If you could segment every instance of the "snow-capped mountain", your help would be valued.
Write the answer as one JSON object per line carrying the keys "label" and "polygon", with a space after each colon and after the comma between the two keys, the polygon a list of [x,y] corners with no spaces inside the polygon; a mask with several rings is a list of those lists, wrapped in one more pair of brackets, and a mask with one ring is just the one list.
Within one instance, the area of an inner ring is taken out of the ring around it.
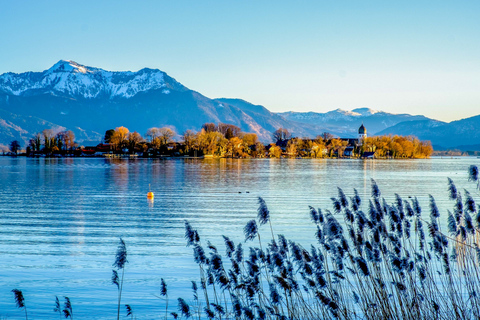
{"label": "snow-capped mountain", "polygon": [[300,112],[272,113],[267,108],[238,99],[211,99],[187,88],[160,70],[146,68],[135,72],[116,72],[85,66],[69,60],[62,60],[43,72],[7,73],[0,75],[0,144],[6,145],[13,140],[23,141],[23,147],[34,134],[48,128],[74,131],[77,141],[88,140],[100,141],[106,130],[121,126],[144,135],[149,128],[169,126],[181,135],[186,129],[199,130],[203,124],[209,122],[234,124],[246,132],[256,133],[262,142],[272,142],[272,132],[280,127],[287,128],[295,137],[314,137],[325,132],[344,138],[356,137],[359,126],[363,123],[369,135],[382,134],[411,134],[423,139],[431,139],[436,146],[452,146],[456,143],[473,144],[467,137],[478,140],[478,134],[473,133],[478,127],[478,118],[461,120],[457,123],[447,124],[418,115],[391,114],[366,108],[360,108],[349,111],[339,109],[325,113]]}
{"label": "snow-capped mountain", "polygon": [[110,98],[119,97],[128,99],[139,93],[164,88],[165,95],[169,93],[169,85],[180,86],[172,79],[167,77],[165,73],[159,70],[143,69],[137,72],[125,71],[127,72],[114,72],[108,71],[98,68],[88,67],[69,60],[61,60],[50,68],[42,72],[28,72],[19,74],[11,73],[7,73],[0,76],[0,86],[6,93],[18,96],[38,93],[37,91],[45,93],[60,94],[75,98],[82,97],[86,99],[91,99],[99,97],[106,97]]}
{"label": "snow-capped mountain", "polygon": [[[280,127],[286,127],[292,132],[300,136],[307,136],[313,134],[302,125],[292,124],[281,117],[268,111],[262,115],[246,111],[225,101],[213,100],[185,87],[162,71],[145,68],[136,72],[115,72],[87,66],[68,60],[62,60],[43,72],[9,73],[0,75],[0,109],[11,114],[43,120],[56,126],[73,130],[76,136],[88,140],[100,140],[106,130],[121,126],[143,134],[151,127],[171,126],[179,135],[188,129],[199,130],[204,123],[211,122],[217,123],[221,122],[237,125],[245,132],[255,132],[262,141],[270,142],[272,138],[271,132]],[[13,122],[9,120],[8,129],[5,125],[2,130],[8,130],[8,135],[2,135],[13,138],[9,141],[0,141],[0,143],[7,144],[14,139],[28,141],[28,137],[45,128],[38,126],[29,125],[29,130],[24,130],[20,124],[17,131],[11,128],[16,128]]]}
{"label": "snow-capped mountain", "polygon": [[[288,120],[313,125],[322,125],[331,132],[339,132],[341,136],[350,137],[356,137],[359,125],[363,123],[370,134],[374,134],[387,128],[405,121],[428,120],[425,116],[420,115],[398,114],[393,114],[368,108],[359,108],[349,111],[338,109],[324,113],[308,112],[290,112],[278,113]],[[356,128],[354,124],[358,125]]]}

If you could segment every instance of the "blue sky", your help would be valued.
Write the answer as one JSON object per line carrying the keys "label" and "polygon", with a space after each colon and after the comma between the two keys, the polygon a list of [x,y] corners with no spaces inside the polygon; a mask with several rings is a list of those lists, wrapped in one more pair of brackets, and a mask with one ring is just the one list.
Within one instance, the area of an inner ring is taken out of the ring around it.
{"label": "blue sky", "polygon": [[435,119],[450,121],[480,114],[480,1],[248,1],[99,1],[0,1],[0,73],[9,72],[43,71],[61,59],[73,60],[81,64],[114,71],[127,70],[135,71],[145,67],[161,69],[186,86],[211,98],[226,97],[243,99],[256,104],[262,104],[272,111],[307,111],[324,112],[339,108],[350,110],[361,106],[394,113],[424,114]]}

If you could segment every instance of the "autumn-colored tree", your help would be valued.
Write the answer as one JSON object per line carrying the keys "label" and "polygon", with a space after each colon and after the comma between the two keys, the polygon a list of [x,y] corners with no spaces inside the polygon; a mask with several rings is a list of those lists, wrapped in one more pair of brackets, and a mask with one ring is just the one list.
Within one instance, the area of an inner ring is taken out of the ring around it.
{"label": "autumn-colored tree", "polygon": [[324,157],[326,152],[326,148],[322,139],[321,143],[317,140],[312,143],[312,146],[310,150],[310,156],[313,158],[322,158]]}
{"label": "autumn-colored tree", "polygon": [[293,138],[289,140],[286,147],[286,152],[289,156],[290,157],[297,157],[299,149],[302,143],[302,140],[298,138]]}
{"label": "autumn-colored tree", "polygon": [[201,150],[204,154],[208,154],[212,155],[216,153],[216,154],[220,155],[224,152],[224,148],[226,143],[226,139],[224,137],[220,132],[216,131],[207,131],[203,129],[197,134],[198,146],[200,151]]}
{"label": "autumn-colored tree", "polygon": [[381,136],[367,137],[361,147],[361,152],[371,151],[376,153],[376,157],[411,158],[424,158],[428,157],[432,154],[433,150],[429,141],[421,141],[417,138],[413,136],[400,136],[397,135],[393,136]]}
{"label": "autumn-colored tree", "polygon": [[253,133],[242,133],[241,138],[246,146],[251,146],[255,145],[258,141],[258,137],[257,134]]}
{"label": "autumn-colored tree", "polygon": [[250,153],[252,157],[259,158],[264,158],[266,155],[266,149],[264,144],[259,142],[256,142],[255,145],[249,147],[250,151],[251,149]]}
{"label": "autumn-colored tree", "polygon": [[183,133],[182,138],[183,142],[185,146],[185,152],[187,152],[187,153],[195,147],[196,143],[196,134],[191,130],[187,130]]}
{"label": "autumn-colored tree", "polygon": [[339,158],[341,156],[338,152],[341,148],[343,146],[343,142],[341,139],[337,138],[332,138],[334,139],[330,139],[327,145],[327,149],[330,157],[333,157],[336,153]]}
{"label": "autumn-colored tree", "polygon": [[235,157],[241,157],[245,156],[244,150],[244,146],[243,142],[240,138],[236,137],[232,137],[234,138],[229,139],[226,144],[226,153],[228,156]]}
{"label": "autumn-colored tree", "polygon": [[120,149],[124,148],[128,143],[127,137],[128,138],[129,131],[126,127],[120,126],[122,127],[117,127],[114,132],[110,139],[110,143],[114,145],[117,150]]}
{"label": "autumn-colored tree", "polygon": [[282,154],[282,149],[278,146],[275,144],[270,144],[270,148],[268,150],[268,154],[270,158],[280,158]]}

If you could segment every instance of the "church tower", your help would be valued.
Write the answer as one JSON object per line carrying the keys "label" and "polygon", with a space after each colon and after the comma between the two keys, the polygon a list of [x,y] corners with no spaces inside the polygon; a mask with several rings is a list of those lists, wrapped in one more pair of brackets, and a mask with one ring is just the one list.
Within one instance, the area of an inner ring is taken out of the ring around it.
{"label": "church tower", "polygon": [[367,131],[363,124],[363,122],[358,131],[358,144],[361,145],[363,144],[363,141],[366,137],[367,139]]}

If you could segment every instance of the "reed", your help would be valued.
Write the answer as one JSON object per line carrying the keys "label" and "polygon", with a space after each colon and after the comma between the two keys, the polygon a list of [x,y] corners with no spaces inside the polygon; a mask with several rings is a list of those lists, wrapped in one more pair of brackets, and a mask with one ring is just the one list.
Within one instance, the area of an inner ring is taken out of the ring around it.
{"label": "reed", "polygon": [[[117,319],[119,320],[120,316],[120,309],[122,292],[123,288],[125,264],[128,263],[127,256],[127,252],[125,243],[121,237],[120,242],[116,254],[115,261],[112,266],[117,269],[112,269],[112,283],[117,286],[118,294]],[[121,269],[121,277],[119,277],[118,273]]]}
{"label": "reed", "polygon": [[16,305],[16,307],[20,309],[24,309],[25,313],[25,316],[26,320],[28,320],[27,308],[26,308],[24,296],[22,291],[17,289],[13,289],[12,292],[13,292]]}
{"label": "reed", "polygon": [[[396,193],[391,204],[384,198],[376,182],[371,180],[371,198],[364,203],[355,189],[350,197],[338,187],[337,196],[331,198],[332,211],[309,207],[310,218],[315,227],[312,237],[315,241],[308,249],[280,234],[274,235],[268,208],[263,198],[258,199],[257,219],[248,221],[244,228],[245,242],[257,239],[258,245],[245,248],[241,242],[237,244],[227,236],[223,236],[226,251],[224,257],[210,241],[204,246],[197,231],[185,220],[185,239],[192,248],[194,261],[199,265],[200,282],[192,281],[193,303],[178,297],[178,312],[169,312],[167,284],[161,278],[160,297],[166,300],[165,318],[193,318],[249,320],[258,319],[335,319],[350,320],[405,319],[409,320],[432,319],[480,319],[480,207],[469,190],[459,191],[452,180],[448,179],[447,190],[453,209],[446,212],[446,228],[441,222],[442,215],[433,196],[429,196],[428,210],[423,211],[416,196],[406,200]],[[118,302],[117,319],[120,319],[120,307],[127,253],[125,242],[120,238],[112,274],[112,282],[118,288]],[[54,312],[73,320],[73,310],[70,299],[66,296],[63,310],[56,296]],[[13,289],[16,306],[25,311],[25,318],[29,320],[22,290]],[[478,167],[469,167],[469,180],[475,182],[478,189],[480,183]],[[272,239],[262,244],[261,227],[268,223]],[[131,305],[125,305],[127,316],[133,317]]]}
{"label": "reed", "polygon": [[[480,248],[478,241],[480,234],[480,210],[469,191],[460,192],[450,178],[447,188],[454,210],[447,213],[447,229],[442,231],[441,213],[433,196],[429,196],[429,208],[424,213],[416,196],[405,201],[398,193],[391,204],[383,197],[375,181],[371,181],[371,198],[363,212],[361,199],[356,189],[350,198],[339,187],[337,196],[332,198],[332,211],[310,208],[310,217],[316,228],[314,235],[317,242],[307,249],[281,235],[274,236],[271,224],[272,240],[265,245],[260,238],[261,226],[270,221],[270,214],[264,200],[260,198],[257,219],[248,221],[244,229],[245,242],[258,238],[258,246],[251,246],[244,252],[242,244],[236,245],[230,238],[223,236],[226,250],[224,258],[210,242],[205,251],[201,245],[198,232],[186,221],[187,245],[193,245],[194,259],[205,271],[204,296],[213,296],[213,301],[204,300],[205,306],[203,315],[210,319],[409,319],[480,319]],[[201,307],[191,308],[184,299],[179,300],[179,309],[182,317],[201,317]],[[469,168],[471,180],[478,182],[478,169]],[[194,304],[199,305],[198,296],[194,289]]]}
{"label": "reed", "polygon": [[65,317],[66,318],[68,319],[69,318],[73,320],[73,308],[70,300],[69,297],[64,297],[65,300],[64,303],[63,313]]}

